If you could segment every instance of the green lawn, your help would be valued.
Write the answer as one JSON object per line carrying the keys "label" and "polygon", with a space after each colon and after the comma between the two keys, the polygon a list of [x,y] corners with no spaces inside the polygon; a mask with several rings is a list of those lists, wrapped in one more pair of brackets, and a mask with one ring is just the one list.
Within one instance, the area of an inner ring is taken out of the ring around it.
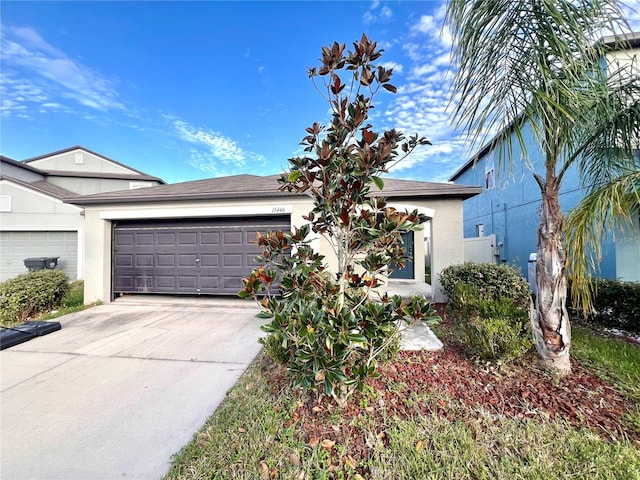
{"label": "green lawn", "polygon": [[[267,358],[260,355],[230,392],[227,398],[192,441],[175,458],[167,479],[343,479],[609,479],[640,480],[640,445],[625,438],[613,440],[586,428],[579,429],[562,421],[551,421],[541,416],[531,419],[513,418],[471,408],[444,396],[429,397],[453,414],[448,418],[438,415],[417,415],[411,418],[395,418],[382,407],[374,391],[369,391],[355,399],[364,413],[346,420],[341,410],[327,402],[317,407],[325,410],[326,435],[309,439],[307,418],[298,416],[299,407],[309,399],[285,385],[268,384],[265,378],[273,367]],[[584,329],[576,328],[574,332],[574,358],[593,368],[598,375],[609,380],[618,392],[637,402],[640,382],[640,348],[615,339],[599,337]],[[342,436],[348,440],[322,444],[322,438],[335,438],[336,429],[348,429],[356,435]],[[366,438],[366,445],[356,445],[349,438]],[[416,392],[425,398],[431,394]],[[637,414],[630,423],[640,420]],[[366,415],[375,410],[377,415]]]}
{"label": "green lawn", "polygon": [[40,317],[39,320],[49,320],[71,313],[77,312],[99,304],[100,302],[87,305],[84,304],[84,281],[75,281],[71,283],[71,287],[61,306],[57,309],[51,312],[45,314]]}

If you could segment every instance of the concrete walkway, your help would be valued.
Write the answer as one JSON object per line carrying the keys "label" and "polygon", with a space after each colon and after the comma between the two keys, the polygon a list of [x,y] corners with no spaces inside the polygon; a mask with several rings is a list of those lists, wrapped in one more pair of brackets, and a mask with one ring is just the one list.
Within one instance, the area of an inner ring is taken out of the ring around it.
{"label": "concrete walkway", "polygon": [[156,297],[152,303],[142,298],[127,298],[59,318],[62,330],[0,352],[0,479],[61,479],[70,480],[159,479],[167,472],[172,455],[187,443],[225,397],[226,393],[260,350],[257,340],[261,334],[253,305],[238,301],[212,302]]}

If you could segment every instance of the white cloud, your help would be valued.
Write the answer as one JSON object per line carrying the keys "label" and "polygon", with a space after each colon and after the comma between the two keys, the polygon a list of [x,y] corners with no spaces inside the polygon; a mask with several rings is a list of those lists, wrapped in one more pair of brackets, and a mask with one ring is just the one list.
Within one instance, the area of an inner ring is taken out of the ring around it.
{"label": "white cloud", "polygon": [[259,154],[245,150],[234,140],[216,131],[193,126],[179,118],[168,115],[163,116],[174,128],[176,133],[180,139],[190,144],[190,165],[213,176],[232,175],[245,172],[249,169],[253,169],[257,166],[262,167],[266,165],[266,158]]}
{"label": "white cloud", "polygon": [[387,69],[393,69],[393,74],[402,73],[403,71],[403,65],[395,62],[388,62],[380,63],[382,64],[380,65]]}
{"label": "white cloud", "polygon": [[636,1],[631,1],[621,2],[620,5],[625,18],[629,25],[629,30],[632,32],[636,32],[640,31],[640,7]]}
{"label": "white cloud", "polygon": [[102,111],[114,110],[122,110],[124,107],[120,101],[112,81],[97,71],[70,57],[44,40],[35,30],[23,27],[2,26],[1,45],[3,53],[3,70],[10,73],[17,83],[13,84],[29,85],[42,90],[46,98],[39,100],[34,97],[20,99],[20,93],[9,85],[4,93],[11,100],[26,107],[28,103],[41,103],[55,97],[57,103],[61,103],[65,100],[71,99],[83,106]]}
{"label": "white cloud", "polygon": [[383,5],[380,9],[380,1],[375,1],[371,3],[369,10],[368,9],[363,15],[362,20],[365,25],[369,25],[373,23],[387,21],[393,18],[393,12],[387,5]]}

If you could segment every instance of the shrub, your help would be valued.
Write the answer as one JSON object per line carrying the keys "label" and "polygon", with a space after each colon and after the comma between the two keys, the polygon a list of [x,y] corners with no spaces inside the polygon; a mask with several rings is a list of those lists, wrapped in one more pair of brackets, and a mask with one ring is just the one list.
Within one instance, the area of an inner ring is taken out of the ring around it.
{"label": "shrub", "polygon": [[636,332],[640,332],[640,282],[629,282],[601,279],[596,282],[596,288],[594,302],[594,308],[595,312],[589,316],[589,320],[604,326],[619,328],[627,331]]}
{"label": "shrub", "polygon": [[461,338],[469,347],[472,354],[486,361],[497,361],[508,362],[523,355],[531,348],[532,344],[528,329],[528,314],[527,310],[517,307],[513,299],[506,298],[499,300],[476,300],[473,307],[468,310],[478,312],[460,324]]}
{"label": "shrub", "polygon": [[[466,263],[447,267],[439,275],[443,293],[447,296],[449,310],[455,314],[463,313],[471,307],[470,296],[474,296],[482,300],[512,299],[516,307],[527,310],[529,304],[530,294],[529,285],[516,267],[504,264],[499,265],[488,263]],[[466,315],[472,313],[467,311]]]}
{"label": "shrub", "polygon": [[532,345],[531,336],[528,327],[528,312],[530,295],[528,283],[520,274],[518,269],[512,266],[483,263],[466,263],[447,267],[441,274],[442,289],[449,301],[447,309],[459,321],[458,332],[462,340],[469,348],[472,354],[488,361],[500,360],[504,362],[510,361],[526,353]]}
{"label": "shrub", "polygon": [[71,288],[66,274],[59,270],[40,270],[19,275],[0,284],[0,321],[5,324],[10,324],[22,322],[33,316],[43,313],[60,306]]}

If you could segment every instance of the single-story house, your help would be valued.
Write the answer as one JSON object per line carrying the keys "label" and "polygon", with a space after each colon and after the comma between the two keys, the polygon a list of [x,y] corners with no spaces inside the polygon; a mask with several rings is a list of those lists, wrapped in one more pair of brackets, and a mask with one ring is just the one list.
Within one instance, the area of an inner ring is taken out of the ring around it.
{"label": "single-story house", "polygon": [[[312,208],[311,197],[278,191],[277,176],[238,175],[226,177],[163,185],[137,190],[126,190],[67,197],[64,201],[66,206],[84,209],[85,227],[85,302],[101,301],[108,302],[121,295],[146,293],[151,294],[236,295],[242,286],[241,279],[247,276],[256,265],[254,258],[260,252],[254,243],[256,233],[271,230],[288,230],[305,222],[303,218]],[[417,208],[431,219],[423,231],[415,232],[412,248],[408,248],[412,261],[405,270],[397,272],[388,282],[408,282],[425,285],[425,251],[430,251],[429,259],[433,280],[432,290],[436,301],[443,301],[437,273],[447,266],[463,262],[463,230],[462,201],[481,192],[481,188],[450,184],[392,179],[385,179],[384,194],[390,204],[411,209]],[[314,246],[330,259],[330,248],[320,239],[314,239]]]}
{"label": "single-story house", "polygon": [[84,278],[85,222],[84,213],[81,207],[63,202],[64,198],[97,193],[154,186],[165,184],[163,180],[146,174],[80,146],[78,146],[21,161],[17,161],[0,155],[0,281],[16,276],[27,271],[23,260],[32,257],[58,257],[58,267],[72,280]]}

